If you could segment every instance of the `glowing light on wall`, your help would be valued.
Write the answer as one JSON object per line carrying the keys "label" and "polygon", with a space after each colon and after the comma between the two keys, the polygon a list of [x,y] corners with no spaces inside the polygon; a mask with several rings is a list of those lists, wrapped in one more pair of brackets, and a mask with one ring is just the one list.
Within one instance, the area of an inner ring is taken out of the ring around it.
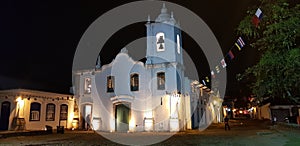
{"label": "glowing light on wall", "polygon": [[79,119],[78,118],[74,118],[72,121],[72,130],[77,129],[79,125],[78,126]]}
{"label": "glowing light on wall", "polygon": [[92,126],[93,130],[100,130],[100,119],[93,119],[92,124],[93,128]]}
{"label": "glowing light on wall", "polygon": [[177,120],[178,116],[178,112],[179,108],[178,110],[180,103],[180,96],[179,94],[175,94],[175,95],[170,96],[170,100],[171,100],[170,104],[171,108],[171,118],[176,118]]}
{"label": "glowing light on wall", "polygon": [[17,112],[17,117],[19,118],[24,117],[24,101],[20,95],[16,100],[17,104],[17,109],[18,107]]}
{"label": "glowing light on wall", "polygon": [[134,131],[136,126],[135,120],[133,116],[132,116],[129,122],[129,131]]}
{"label": "glowing light on wall", "polygon": [[16,99],[16,100],[18,103],[19,108],[22,109],[24,108],[24,101],[21,96]]}
{"label": "glowing light on wall", "polygon": [[145,110],[144,117],[147,118],[152,118],[152,110],[151,109],[146,111]]}
{"label": "glowing light on wall", "polygon": [[[170,104],[166,104],[169,103],[170,103],[170,95],[165,95],[167,96],[163,97],[163,99],[167,99],[165,103],[164,101],[164,104],[166,108],[167,111],[170,111]],[[169,116],[170,116],[170,115],[169,114]]]}
{"label": "glowing light on wall", "polygon": [[[74,112],[70,112],[70,114],[68,115],[68,119],[67,123],[68,121],[67,127],[70,128],[69,126],[73,126],[72,125],[73,120],[74,116]],[[72,128],[73,127],[71,127],[71,128]]]}
{"label": "glowing light on wall", "polygon": [[144,126],[145,131],[149,131],[153,130],[153,120],[151,119],[146,119],[144,120],[145,124],[145,128]]}
{"label": "glowing light on wall", "polygon": [[223,108],[223,115],[226,116],[227,116],[227,108]]}
{"label": "glowing light on wall", "polygon": [[217,101],[215,100],[213,100],[213,105],[216,105],[217,103]]}
{"label": "glowing light on wall", "polygon": [[179,131],[179,123],[178,119],[170,119],[170,130],[171,132],[178,131]]}
{"label": "glowing light on wall", "polygon": [[[115,130],[115,120],[116,119],[112,118],[110,120],[110,132],[114,132]],[[111,117],[113,117],[112,115]]]}

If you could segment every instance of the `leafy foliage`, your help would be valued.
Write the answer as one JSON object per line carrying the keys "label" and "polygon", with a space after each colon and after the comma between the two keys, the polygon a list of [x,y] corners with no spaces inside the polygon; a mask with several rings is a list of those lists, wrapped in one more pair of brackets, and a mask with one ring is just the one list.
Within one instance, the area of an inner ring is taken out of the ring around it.
{"label": "leafy foliage", "polygon": [[242,74],[238,74],[237,76],[239,80],[246,80],[251,82],[251,87],[253,94],[260,98],[264,97],[281,98],[288,98],[290,101],[299,102],[300,88],[300,49],[299,45],[300,29],[300,4],[296,3],[291,3],[287,0],[280,0],[276,1],[270,0],[261,0],[261,4],[260,8],[263,12],[263,17],[258,26],[253,25],[251,20],[255,15],[257,7],[252,9],[247,12],[248,14],[240,23],[237,29],[238,34],[247,37],[251,44],[249,45],[254,49],[258,49],[261,54],[261,58],[257,64],[249,68]]}

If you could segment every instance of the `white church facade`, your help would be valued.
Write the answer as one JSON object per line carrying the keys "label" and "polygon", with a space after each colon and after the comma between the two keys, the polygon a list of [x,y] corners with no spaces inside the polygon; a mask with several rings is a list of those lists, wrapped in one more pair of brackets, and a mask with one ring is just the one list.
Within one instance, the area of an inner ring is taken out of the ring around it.
{"label": "white church facade", "polygon": [[[154,22],[146,22],[147,35],[146,62],[134,61],[124,47],[110,64],[100,65],[100,58],[98,58],[96,67],[89,70],[78,70],[73,73],[74,83],[74,92],[78,105],[80,117],[79,124],[81,128],[86,128],[88,121],[91,121],[91,127],[95,130],[113,132],[165,131],[177,131],[191,129],[199,126],[201,121],[201,117],[205,117],[205,107],[207,102],[202,102],[201,96],[205,97],[208,101],[212,91],[206,87],[200,90],[193,90],[194,86],[193,81],[185,76],[184,70],[181,31],[172,13],[168,14],[164,5],[159,15]],[[194,112],[195,108],[199,112]],[[85,118],[90,116],[90,120]],[[203,122],[209,122],[208,120]]]}

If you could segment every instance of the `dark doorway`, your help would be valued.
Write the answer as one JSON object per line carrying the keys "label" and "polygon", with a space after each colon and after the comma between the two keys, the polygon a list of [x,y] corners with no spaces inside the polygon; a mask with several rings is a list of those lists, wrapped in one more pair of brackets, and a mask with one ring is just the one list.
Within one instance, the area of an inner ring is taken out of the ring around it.
{"label": "dark doorway", "polygon": [[289,109],[271,109],[271,116],[273,120],[273,116],[276,116],[278,122],[284,122],[286,117],[290,117],[290,113]]}
{"label": "dark doorway", "polygon": [[92,122],[91,124],[92,120],[91,122],[92,118],[91,120],[92,116],[92,105],[88,104],[87,104],[83,106],[83,111],[84,109],[83,114],[83,118],[82,116],[83,120],[83,125],[82,127],[86,130],[88,130],[92,128]]}
{"label": "dark doorway", "polygon": [[129,123],[130,109],[128,105],[122,104],[118,104],[120,105],[116,105],[115,112],[115,118],[116,124],[115,122],[116,127],[115,127],[117,132],[127,132],[129,129]]}
{"label": "dark doorway", "polygon": [[9,123],[10,109],[10,104],[11,106],[10,102],[6,101],[2,103],[1,106],[1,111],[0,124],[1,122],[0,126],[0,130],[8,130]]}

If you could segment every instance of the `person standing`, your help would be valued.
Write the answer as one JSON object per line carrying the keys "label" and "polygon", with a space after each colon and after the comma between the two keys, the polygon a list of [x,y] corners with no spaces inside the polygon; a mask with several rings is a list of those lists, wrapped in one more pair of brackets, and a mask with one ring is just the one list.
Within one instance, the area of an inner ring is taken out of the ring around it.
{"label": "person standing", "polygon": [[227,129],[230,130],[229,121],[229,119],[226,115],[224,119],[225,127],[225,132]]}
{"label": "person standing", "polygon": [[87,114],[85,121],[86,119],[86,130],[90,130],[91,126],[90,127],[91,123],[91,117],[89,113],[88,116]]}

